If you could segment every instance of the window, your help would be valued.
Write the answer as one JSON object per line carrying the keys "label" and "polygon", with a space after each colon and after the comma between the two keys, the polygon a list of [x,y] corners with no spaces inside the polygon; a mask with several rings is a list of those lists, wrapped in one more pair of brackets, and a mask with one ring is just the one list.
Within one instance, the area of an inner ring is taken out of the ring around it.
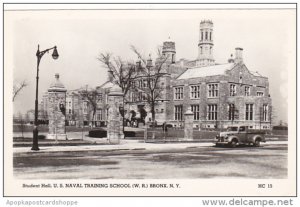
{"label": "window", "polygon": [[182,111],[183,113],[183,106],[181,105],[176,105],[175,108],[175,120],[180,120],[181,121],[183,116]]}
{"label": "window", "polygon": [[145,101],[147,98],[146,94],[142,92],[138,92],[138,97],[139,101]]}
{"label": "window", "polygon": [[136,97],[136,93],[132,92],[131,96],[132,94],[131,99],[132,97],[132,102],[136,102],[137,101]]}
{"label": "window", "polygon": [[198,85],[196,86],[190,86],[190,98],[193,99],[198,99],[200,96],[200,86]]}
{"label": "window", "polygon": [[143,82],[143,80],[139,80],[138,83],[139,88],[142,88]]}
{"label": "window", "polygon": [[236,85],[234,84],[230,84],[230,96],[236,96]]}
{"label": "window", "polygon": [[235,106],[236,105],[232,104],[227,105],[229,106],[228,115],[228,120],[232,120],[232,122],[235,118]]}
{"label": "window", "polygon": [[161,109],[161,113],[164,113],[164,109]]}
{"label": "window", "polygon": [[98,94],[97,97],[97,101],[100,102],[102,101],[102,94]]}
{"label": "window", "polygon": [[205,32],[205,40],[208,40],[208,32]]}
{"label": "window", "polygon": [[250,96],[250,87],[249,86],[245,86],[245,96]]}
{"label": "window", "polygon": [[88,102],[84,101],[83,104],[83,113],[86,114],[88,113]]}
{"label": "window", "polygon": [[183,99],[183,87],[177,87],[173,88],[175,89],[175,94],[174,92],[175,97],[174,98],[175,100],[179,100]]}
{"label": "window", "polygon": [[208,97],[210,98],[214,97],[218,97],[218,84],[208,84]]}
{"label": "window", "polygon": [[143,88],[146,88],[148,84],[147,85],[147,80],[143,80]]}
{"label": "window", "polygon": [[71,101],[69,101],[69,107],[71,107]]}
{"label": "window", "polygon": [[72,114],[72,110],[70,108],[69,110],[69,114]]}
{"label": "window", "polygon": [[262,117],[263,115],[263,121],[268,121],[268,105],[267,104],[263,104]]}
{"label": "window", "polygon": [[191,105],[191,110],[194,114],[194,120],[200,120],[200,114],[199,107],[200,109],[199,105]]}
{"label": "window", "polygon": [[210,32],[210,40],[212,40],[212,32]]}
{"label": "window", "polygon": [[97,110],[96,119],[98,121],[102,120],[102,110]]}
{"label": "window", "polygon": [[175,54],[172,54],[172,63],[175,63]]}
{"label": "window", "polygon": [[200,50],[200,54],[203,54],[203,49],[201,45]]}
{"label": "window", "polygon": [[245,119],[248,120],[253,120],[253,104],[246,104],[245,115],[246,115]]}
{"label": "window", "polygon": [[246,127],[245,126],[241,126],[239,129],[240,132],[242,132],[246,131]]}
{"label": "window", "polygon": [[147,100],[147,95],[144,93],[142,93],[142,100],[145,101]]}
{"label": "window", "polygon": [[201,40],[203,40],[203,31],[201,31]]}
{"label": "window", "polygon": [[157,109],[155,109],[155,110],[157,114],[159,110]]}
{"label": "window", "polygon": [[257,94],[257,96],[264,96],[264,93],[260,91],[258,91]]}
{"label": "window", "polygon": [[210,120],[217,120],[217,105],[215,104],[210,104],[212,105],[208,105],[207,110],[207,119]]}

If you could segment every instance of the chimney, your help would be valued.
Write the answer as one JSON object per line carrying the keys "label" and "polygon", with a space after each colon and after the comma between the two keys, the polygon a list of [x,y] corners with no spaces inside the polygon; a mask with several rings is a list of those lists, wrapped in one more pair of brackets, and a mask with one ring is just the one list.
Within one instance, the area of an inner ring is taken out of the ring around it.
{"label": "chimney", "polygon": [[237,63],[243,62],[243,48],[238,47],[236,48],[235,49],[236,52],[235,63]]}

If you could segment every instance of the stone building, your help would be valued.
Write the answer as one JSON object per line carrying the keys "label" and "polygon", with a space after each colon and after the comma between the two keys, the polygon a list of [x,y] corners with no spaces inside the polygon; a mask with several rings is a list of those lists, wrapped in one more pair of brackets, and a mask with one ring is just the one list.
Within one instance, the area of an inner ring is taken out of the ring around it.
{"label": "stone building", "polygon": [[[163,42],[162,50],[162,54],[166,59],[160,74],[158,84],[161,90],[160,95],[155,104],[155,120],[157,124],[161,124],[166,121],[176,127],[183,126],[183,115],[189,108],[194,114],[194,127],[209,128],[223,128],[235,124],[244,124],[254,128],[267,129],[271,127],[272,107],[272,101],[269,92],[269,85],[268,78],[256,73],[251,72],[244,63],[243,58],[243,49],[238,47],[235,50],[235,56],[231,55],[227,63],[221,64],[216,62],[213,55],[214,45],[214,39],[213,22],[209,20],[204,20],[200,22],[198,48],[198,54],[196,60],[188,60],[183,58],[176,60],[176,43],[170,38]],[[66,119],[70,124],[83,125],[88,125],[91,123],[96,126],[101,126],[106,125],[109,107],[108,102],[108,94],[112,85],[110,77],[109,80],[96,88],[97,94],[97,109],[94,119],[91,118],[91,104],[86,98],[80,97],[79,93],[83,88],[67,92],[66,105]],[[136,75],[133,81],[133,87],[127,94],[124,100],[125,103],[124,108],[125,119],[131,120],[133,117],[141,121],[150,122],[152,117],[150,106],[142,89],[146,87],[145,75],[140,68],[140,59],[136,63]],[[150,56],[147,62],[152,68],[152,61]],[[160,60],[156,59],[153,64],[157,64]]]}
{"label": "stone building", "polygon": [[[67,125],[74,126],[101,126],[105,125],[106,116],[103,116],[103,106],[106,106],[102,97],[103,91],[101,88],[97,87],[96,89],[91,88],[83,87],[78,89],[67,91],[66,100],[66,117]],[[92,95],[96,97],[92,99],[88,99],[87,95],[92,93],[91,91],[98,93]],[[93,110],[94,110],[92,100],[96,105],[96,112],[93,118]]]}
{"label": "stone building", "polygon": [[[164,89],[160,98],[155,106],[156,118],[157,123],[160,124],[165,121],[175,126],[183,126],[183,114],[190,108],[194,114],[194,127],[209,128],[223,128],[235,124],[244,124],[250,126],[250,128],[258,128],[267,129],[271,127],[272,104],[269,92],[269,85],[268,78],[256,73],[252,73],[246,66],[243,60],[243,48],[236,47],[234,59],[232,55],[227,64],[220,64],[216,63],[213,56],[213,23],[209,20],[205,20],[200,23],[198,50],[198,55],[196,60],[188,60],[184,59],[176,60],[176,53],[175,42],[169,39],[163,43],[162,54],[169,58],[164,65],[164,73],[160,79],[160,84]],[[146,120],[151,122],[151,115],[148,105],[141,92],[131,92],[128,104],[129,110],[134,110],[139,111],[140,108],[145,108],[147,112]],[[137,87],[143,87],[143,78],[142,76],[136,80],[137,82]]]}

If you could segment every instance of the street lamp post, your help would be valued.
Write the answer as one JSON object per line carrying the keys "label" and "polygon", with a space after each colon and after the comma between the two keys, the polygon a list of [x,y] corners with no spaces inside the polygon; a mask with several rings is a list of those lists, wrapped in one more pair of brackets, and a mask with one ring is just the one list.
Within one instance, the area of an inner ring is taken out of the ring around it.
{"label": "street lamp post", "polygon": [[38,143],[38,89],[39,71],[39,66],[41,59],[46,52],[47,54],[50,50],[54,50],[53,51],[52,55],[53,59],[57,59],[59,57],[56,46],[53,47],[42,51],[39,50],[39,46],[38,44],[38,49],[36,53],[37,59],[37,67],[36,84],[36,90],[35,107],[35,116],[33,134],[33,144],[31,150],[39,150]]}

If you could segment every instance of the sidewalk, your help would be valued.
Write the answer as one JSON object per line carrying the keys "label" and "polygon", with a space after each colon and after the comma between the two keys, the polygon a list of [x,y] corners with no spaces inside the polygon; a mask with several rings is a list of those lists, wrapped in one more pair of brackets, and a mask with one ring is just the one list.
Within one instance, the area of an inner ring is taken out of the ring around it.
{"label": "sidewalk", "polygon": [[[110,144],[108,143],[107,139],[97,140],[97,145],[90,145],[68,146],[42,146],[39,151],[33,151],[28,147],[21,147],[13,148],[14,154],[19,153],[37,153],[56,152],[79,151],[111,151],[132,150],[168,150],[192,148],[205,147],[210,147],[214,146],[214,143],[193,142],[187,143],[189,142],[183,143],[146,143],[136,140],[121,140],[120,144],[116,145]],[[262,146],[266,145],[287,144],[287,141],[271,141],[273,142],[262,143]],[[99,143],[101,140],[102,144]]]}

